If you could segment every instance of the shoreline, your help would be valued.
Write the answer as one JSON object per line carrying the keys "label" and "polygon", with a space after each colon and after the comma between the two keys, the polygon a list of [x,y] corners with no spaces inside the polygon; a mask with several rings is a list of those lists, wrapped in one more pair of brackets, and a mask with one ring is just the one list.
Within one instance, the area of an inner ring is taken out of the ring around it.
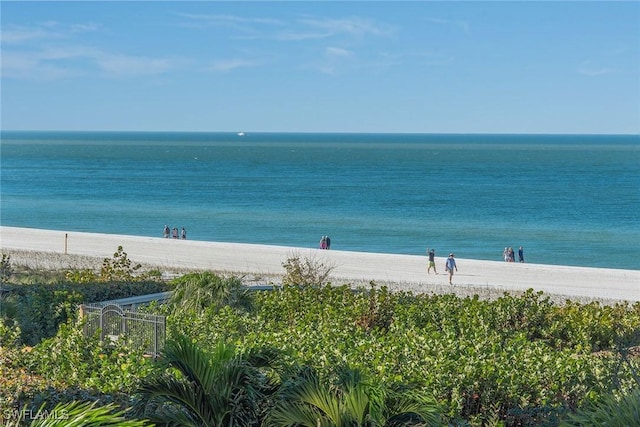
{"label": "shoreline", "polygon": [[371,282],[387,286],[391,289],[422,293],[483,294],[501,296],[503,292],[520,293],[532,288],[556,299],[611,302],[640,302],[640,270],[631,270],[516,263],[467,259],[457,259],[458,270],[453,277],[453,287],[448,282],[448,274],[444,273],[445,257],[436,256],[437,275],[426,273],[427,256],[386,254],[237,243],[209,242],[123,235],[64,231],[0,226],[0,250],[12,256],[12,263],[39,262],[44,265],[30,267],[45,268],[49,262],[49,269],[66,268],[58,263],[99,260],[112,257],[118,246],[122,246],[129,259],[146,267],[157,268],[164,272],[183,272],[195,270],[206,270],[247,276],[249,281],[276,283],[285,271],[281,264],[294,255],[333,266],[330,279],[333,284],[367,285]]}

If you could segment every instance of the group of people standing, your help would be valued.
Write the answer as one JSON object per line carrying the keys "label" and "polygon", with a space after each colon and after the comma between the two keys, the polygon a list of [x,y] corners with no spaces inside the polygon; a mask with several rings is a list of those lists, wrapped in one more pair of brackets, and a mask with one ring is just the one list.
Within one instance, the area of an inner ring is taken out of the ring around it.
{"label": "group of people standing", "polygon": [[186,239],[186,230],[183,226],[180,232],[179,231],[177,227],[173,227],[173,229],[170,229],[168,225],[165,225],[163,232],[163,237],[166,238],[172,237],[174,239]]}
{"label": "group of people standing", "polygon": [[[457,266],[454,253],[450,253],[445,263],[445,272],[449,272],[449,283],[452,284],[452,278],[455,270],[457,273]],[[438,274],[436,270],[435,261],[435,250],[433,249],[427,248],[428,260],[428,265],[427,272],[429,275],[432,267],[435,274]]]}
{"label": "group of people standing", "polygon": [[326,250],[330,249],[331,241],[330,237],[328,236],[322,236],[320,241],[319,244],[319,248],[322,249],[326,249]]}
{"label": "group of people standing", "polygon": [[[503,253],[503,258],[505,262],[515,262],[515,253],[513,248],[511,247],[505,247]],[[518,260],[520,263],[524,263],[524,250],[522,246],[520,246],[517,253],[518,253]]]}

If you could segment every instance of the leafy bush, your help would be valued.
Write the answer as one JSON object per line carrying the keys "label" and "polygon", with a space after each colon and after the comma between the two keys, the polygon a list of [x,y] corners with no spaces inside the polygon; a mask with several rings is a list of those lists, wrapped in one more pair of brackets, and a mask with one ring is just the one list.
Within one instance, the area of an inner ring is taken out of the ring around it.
{"label": "leafy bush", "polygon": [[[541,294],[530,291],[520,297],[506,295],[493,301],[447,295],[415,295],[374,288],[355,292],[349,286],[286,286],[278,290],[256,294],[255,310],[250,313],[238,313],[231,310],[188,312],[169,318],[168,328],[209,343],[224,338],[243,348],[275,346],[287,355],[289,361],[307,365],[323,374],[345,364],[389,385],[410,385],[427,391],[437,397],[451,420],[466,420],[473,425],[485,424],[497,419],[509,426],[524,425],[554,425],[563,413],[599,396],[617,386],[627,390],[633,382],[631,370],[616,357],[616,344],[621,336],[626,336],[628,345],[640,344],[630,331],[640,328],[640,304],[608,307],[570,303],[572,314],[561,329],[559,325],[567,306],[553,304]],[[592,323],[580,319],[580,311],[588,318],[611,319]]]}
{"label": "leafy bush", "polygon": [[42,342],[31,350],[24,359],[25,366],[33,372],[45,374],[51,380],[60,382],[70,386],[77,386],[88,389],[93,389],[103,393],[109,393],[133,391],[139,383],[140,379],[152,371],[152,361],[145,357],[142,350],[135,347],[123,335],[115,342],[101,341],[98,336],[88,337],[84,335],[81,322],[70,321],[61,325],[57,335]]}
{"label": "leafy bush", "polygon": [[329,276],[334,267],[329,263],[322,262],[313,257],[303,257],[297,253],[293,253],[282,265],[286,271],[282,279],[282,285],[313,286],[322,286],[327,284]]}
{"label": "leafy bush", "polygon": [[114,403],[124,410],[132,403],[130,396],[137,387],[140,380],[151,372],[153,363],[137,350],[124,338],[115,343],[106,344],[95,337],[85,337],[80,323],[71,322],[62,324],[56,337],[45,340],[33,348],[20,349],[0,346],[0,422],[3,414],[9,414],[16,410],[24,410],[34,414],[40,409],[52,410],[56,404],[77,400],[88,401],[98,401],[102,404]]}
{"label": "leafy bush", "polygon": [[13,348],[17,348],[20,342],[20,338],[21,332],[20,328],[17,323],[14,319],[10,319],[0,316],[0,347]]}
{"label": "leafy bush", "polygon": [[16,309],[15,319],[20,325],[22,342],[28,345],[34,345],[44,338],[51,337],[55,335],[60,324],[77,318],[78,304],[110,300],[165,291],[170,287],[166,284],[159,282],[137,282],[91,282],[82,284],[66,282],[50,284],[20,285],[14,287],[14,291],[12,296]]}
{"label": "leafy bush", "polygon": [[66,273],[67,280],[78,283],[86,283],[99,281],[104,282],[114,282],[119,281],[126,282],[147,281],[153,279],[158,279],[161,273],[156,269],[145,272],[141,270],[141,264],[134,264],[128,257],[122,246],[118,246],[112,258],[104,258],[99,275],[91,270],[71,270]]}
{"label": "leafy bush", "polygon": [[[349,286],[298,285],[286,285],[273,291],[255,293],[253,311],[239,310],[218,302],[218,293],[206,293],[195,301],[210,301],[172,310],[169,306],[157,305],[153,308],[167,314],[168,339],[184,335],[201,344],[206,354],[214,354],[217,342],[231,342],[242,355],[265,348],[274,348],[281,353],[282,366],[303,366],[328,379],[340,366],[349,366],[375,381],[395,389],[409,390],[435,397],[450,425],[556,426],[565,415],[604,401],[607,395],[625,396],[635,386],[640,356],[635,350],[640,344],[640,303],[603,306],[597,304],[553,303],[541,293],[530,291],[521,296],[504,295],[496,300],[483,300],[477,297],[461,298],[454,295],[416,295],[375,288],[354,290]],[[29,370],[37,380],[31,385],[19,374],[10,374],[9,392],[18,399],[28,399],[37,407],[38,399],[47,397],[50,405],[74,396],[42,391],[43,374],[59,390],[79,389],[91,393],[114,396],[132,389],[151,373],[149,361],[124,347],[105,347],[81,337],[74,323],[66,322],[54,338],[45,340],[28,353],[15,352],[8,358],[11,366],[3,371],[0,356],[0,373]],[[101,283],[96,285],[95,296],[101,287],[137,287],[143,283]],[[67,283],[63,289],[71,296],[88,286]],[[46,294],[65,311],[63,294]],[[277,378],[264,372],[265,378]],[[258,410],[263,413],[264,401]]]}
{"label": "leafy bush", "polygon": [[13,273],[13,268],[10,259],[10,255],[2,254],[2,258],[0,262],[0,284],[8,282]]}

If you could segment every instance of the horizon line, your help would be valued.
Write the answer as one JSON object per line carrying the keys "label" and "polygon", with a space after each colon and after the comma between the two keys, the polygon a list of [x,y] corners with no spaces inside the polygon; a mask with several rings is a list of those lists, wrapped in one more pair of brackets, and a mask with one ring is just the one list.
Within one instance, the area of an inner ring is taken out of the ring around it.
{"label": "horizon line", "polygon": [[245,136],[252,134],[325,134],[329,135],[333,134],[370,135],[506,135],[519,135],[524,136],[528,135],[543,136],[636,136],[640,137],[640,133],[590,133],[568,132],[452,132],[419,132],[399,131],[395,132],[389,131],[380,132],[366,131],[269,131],[255,130],[251,131],[225,130],[124,130],[86,129],[72,129],[68,130],[58,129],[39,130],[17,129],[0,129],[0,133],[149,133],[166,134],[175,133],[212,134],[225,134],[229,133],[238,135],[240,132]]}

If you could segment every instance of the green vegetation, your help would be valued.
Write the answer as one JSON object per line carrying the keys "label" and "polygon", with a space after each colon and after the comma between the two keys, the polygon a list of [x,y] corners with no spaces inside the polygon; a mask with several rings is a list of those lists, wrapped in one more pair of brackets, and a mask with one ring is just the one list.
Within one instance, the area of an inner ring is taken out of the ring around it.
{"label": "green vegetation", "polygon": [[282,279],[282,284],[287,285],[312,286],[321,286],[327,284],[329,276],[334,267],[329,263],[323,262],[313,258],[305,257],[297,253],[292,253],[286,261],[282,263],[285,273]]}
{"label": "green vegetation", "polygon": [[7,282],[11,277],[13,273],[13,270],[10,259],[10,255],[2,254],[2,257],[0,261],[0,284]]}
{"label": "green vegetation", "polygon": [[[640,304],[555,303],[543,294],[530,291],[521,296],[504,295],[493,300],[442,295],[418,295],[376,287],[361,289],[303,281],[318,271],[293,269],[301,277],[272,291],[246,293],[239,278],[206,273],[187,274],[166,286],[177,290],[169,304],[151,306],[146,310],[167,316],[168,344],[158,362],[146,357],[125,339],[109,344],[85,335],[73,309],[79,301],[100,300],[99,283],[115,288],[144,290],[151,282],[58,282],[60,293],[46,293],[40,298],[52,300],[61,314],[40,332],[42,339],[30,343],[23,329],[44,321],[47,315],[30,321],[0,314],[0,424],[17,408],[53,410],[58,404],[95,401],[129,420],[146,419],[156,425],[309,426],[415,426],[422,425],[482,426],[639,425]],[[44,312],[34,299],[14,300],[14,304],[34,304],[28,309]],[[313,265],[312,261],[296,259],[286,265]],[[44,284],[27,285],[42,290]]]}
{"label": "green vegetation", "polygon": [[568,415],[568,419],[561,424],[562,427],[599,426],[631,426],[638,425],[640,418],[639,410],[640,402],[640,388],[636,388],[628,394],[620,396],[612,394],[606,395],[597,402],[591,403],[580,409],[575,413]]}
{"label": "green vegetation", "polygon": [[19,330],[19,342],[31,346],[36,345],[44,339],[54,336],[61,325],[77,318],[79,304],[97,302],[167,291],[171,287],[160,281],[158,277],[139,271],[140,265],[133,265],[120,245],[111,259],[105,258],[100,272],[97,274],[89,270],[74,270],[63,272],[38,272],[18,270],[12,267],[8,256],[2,258],[4,275],[16,281],[4,284],[5,293],[0,302],[0,322],[4,319],[4,325],[0,323],[0,345],[3,341],[3,331],[7,324],[15,324]]}
{"label": "green vegetation", "polygon": [[271,426],[285,427],[290,426],[313,427],[319,426],[330,427],[339,427],[362,426],[360,427],[417,425],[424,426],[441,426],[443,421],[440,416],[438,406],[432,398],[425,394],[406,390],[398,391],[368,380],[358,371],[344,369],[338,371],[334,381],[322,380],[316,372],[311,369],[301,373],[292,379],[291,384],[284,383],[278,395],[276,406],[269,413],[265,424]]}
{"label": "green vegetation", "polygon": [[71,281],[77,283],[102,282],[137,282],[158,279],[159,275],[157,271],[145,272],[141,270],[142,266],[139,264],[133,264],[124,250],[122,246],[118,247],[112,258],[104,258],[99,274],[97,274],[91,270],[74,270],[66,272],[66,277]]}
{"label": "green vegetation", "polygon": [[[141,427],[153,425],[143,421],[126,419],[123,415],[125,411],[118,411],[116,407],[110,404],[102,406],[97,406],[95,402],[73,402],[57,404],[50,412],[42,408],[37,412],[32,414],[28,413],[23,414],[21,418],[28,418],[32,417],[34,420],[30,425],[33,427],[106,427],[110,426],[119,427]],[[20,420],[16,420],[15,426],[21,425]]]}
{"label": "green vegetation", "polygon": [[274,387],[262,370],[269,365],[261,361],[269,360],[259,355],[236,353],[233,347],[220,341],[209,353],[185,337],[177,337],[165,348],[159,374],[146,379],[138,390],[140,397],[137,407],[138,412],[149,418],[158,425],[201,426],[221,427],[255,425],[255,421],[264,417],[265,408],[260,406]]}
{"label": "green vegetation", "polygon": [[200,272],[187,274],[173,281],[174,288],[169,307],[175,310],[199,312],[208,308],[218,311],[225,307],[229,307],[240,310],[250,311],[252,307],[252,300],[247,289],[238,277],[221,277],[210,272]]}

